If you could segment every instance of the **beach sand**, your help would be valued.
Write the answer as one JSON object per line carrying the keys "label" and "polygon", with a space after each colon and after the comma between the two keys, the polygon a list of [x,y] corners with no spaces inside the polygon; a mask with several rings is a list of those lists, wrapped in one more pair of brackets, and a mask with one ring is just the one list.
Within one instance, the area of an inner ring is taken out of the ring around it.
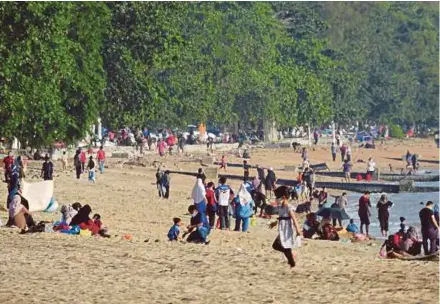
{"label": "beach sand", "polygon": [[[56,233],[42,233],[19,235],[16,229],[0,227],[0,276],[2,283],[0,290],[0,303],[248,303],[438,303],[439,286],[438,263],[379,259],[378,254],[380,243],[375,241],[360,244],[306,240],[298,251],[297,267],[290,269],[283,255],[270,247],[278,232],[267,228],[268,220],[258,218],[257,226],[250,229],[250,233],[213,230],[209,246],[166,241],[166,235],[174,217],[181,217],[185,223],[189,223],[189,216],[186,212],[195,180],[191,177],[172,175],[170,200],[158,199],[155,185],[154,168],[110,166],[103,175],[97,174],[97,185],[89,185],[85,174],[80,181],[75,180],[72,173],[58,175],[55,182],[55,196],[61,204],[78,202],[91,204],[94,213],[100,213],[113,238],[107,239],[65,235]],[[252,164],[259,163],[273,167],[300,163],[300,156],[289,150],[261,150],[252,153]],[[366,150],[358,153],[366,161],[371,154],[382,168],[391,162],[384,157],[399,157],[406,153],[408,142],[385,145],[383,150]],[[420,153],[425,159],[438,158],[438,150],[428,141],[411,141],[410,151]],[[319,148],[310,152],[310,158],[316,162],[330,159],[329,151]],[[59,220],[60,213],[36,213],[35,220]],[[162,159],[169,168],[174,168],[178,158],[169,157]],[[198,169],[195,163],[179,163],[179,168]],[[0,212],[0,217],[6,223],[7,212]],[[128,234],[133,236],[131,242],[122,238]],[[6,198],[6,189],[2,188],[0,194]],[[237,190],[238,183],[234,181],[233,186]],[[396,167],[402,162],[394,162]],[[234,169],[238,174],[242,169]],[[428,164],[431,169],[437,166]]]}

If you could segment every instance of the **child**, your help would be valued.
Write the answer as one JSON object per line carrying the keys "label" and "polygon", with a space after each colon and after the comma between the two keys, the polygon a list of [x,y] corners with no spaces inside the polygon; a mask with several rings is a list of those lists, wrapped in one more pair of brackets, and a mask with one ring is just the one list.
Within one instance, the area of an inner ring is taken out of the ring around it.
{"label": "child", "polygon": [[180,234],[180,227],[182,223],[181,219],[179,218],[173,218],[174,225],[171,227],[169,231],[167,236],[170,241],[176,241],[181,239]]}
{"label": "child", "polygon": [[358,233],[359,231],[358,227],[354,224],[354,219],[350,219],[350,221],[349,226],[348,224],[346,228],[347,232],[355,233]]}
{"label": "child", "polygon": [[406,229],[405,220],[407,220],[403,217],[400,217],[400,227],[399,234],[404,235]]}
{"label": "child", "polygon": [[110,238],[110,235],[106,232],[108,232],[108,230],[103,224],[101,220],[101,218],[100,214],[94,214],[92,220],[93,218],[94,225],[99,228],[99,235],[106,238]]}
{"label": "child", "polygon": [[207,185],[206,193],[207,207],[207,213],[209,220],[209,224],[212,230],[215,226],[215,217],[217,210],[217,203],[214,189],[215,187],[213,182],[209,182]]}
{"label": "child", "polygon": [[89,161],[87,167],[89,171],[89,177],[88,175],[89,182],[93,182],[91,183],[95,184],[95,164],[93,160],[93,156],[90,156]]}
{"label": "child", "polygon": [[224,155],[222,155],[220,169],[222,169],[223,168],[226,172],[227,168],[227,163],[226,156]]}

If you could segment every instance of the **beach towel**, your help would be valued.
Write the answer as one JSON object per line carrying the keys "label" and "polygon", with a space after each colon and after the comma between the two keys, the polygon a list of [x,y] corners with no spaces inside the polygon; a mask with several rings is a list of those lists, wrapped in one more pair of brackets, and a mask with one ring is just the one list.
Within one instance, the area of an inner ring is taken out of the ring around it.
{"label": "beach towel", "polygon": [[22,191],[21,195],[28,203],[30,212],[34,212],[45,211],[52,212],[56,210],[57,204],[53,199],[53,194],[54,184],[53,180],[40,181],[42,182],[29,183],[25,181],[22,182]]}
{"label": "beach towel", "polygon": [[205,187],[203,184],[202,179],[200,179],[198,178],[192,192],[192,198],[194,203],[197,204],[205,200],[206,192]]}

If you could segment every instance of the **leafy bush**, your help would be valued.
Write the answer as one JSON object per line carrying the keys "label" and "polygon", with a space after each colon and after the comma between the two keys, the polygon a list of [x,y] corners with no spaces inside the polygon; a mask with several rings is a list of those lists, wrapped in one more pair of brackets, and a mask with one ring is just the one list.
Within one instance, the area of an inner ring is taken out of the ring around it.
{"label": "leafy bush", "polygon": [[392,124],[389,126],[390,130],[390,136],[393,138],[404,138],[405,136],[405,135],[402,129],[399,125],[396,124]]}

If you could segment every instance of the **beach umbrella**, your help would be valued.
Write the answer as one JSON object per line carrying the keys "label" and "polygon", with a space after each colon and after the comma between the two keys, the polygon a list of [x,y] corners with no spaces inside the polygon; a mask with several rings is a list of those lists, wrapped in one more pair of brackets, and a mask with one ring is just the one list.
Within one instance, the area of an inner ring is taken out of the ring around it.
{"label": "beach umbrella", "polygon": [[331,218],[343,220],[347,220],[350,219],[350,218],[344,209],[334,208],[321,208],[316,214],[319,216],[326,218]]}

